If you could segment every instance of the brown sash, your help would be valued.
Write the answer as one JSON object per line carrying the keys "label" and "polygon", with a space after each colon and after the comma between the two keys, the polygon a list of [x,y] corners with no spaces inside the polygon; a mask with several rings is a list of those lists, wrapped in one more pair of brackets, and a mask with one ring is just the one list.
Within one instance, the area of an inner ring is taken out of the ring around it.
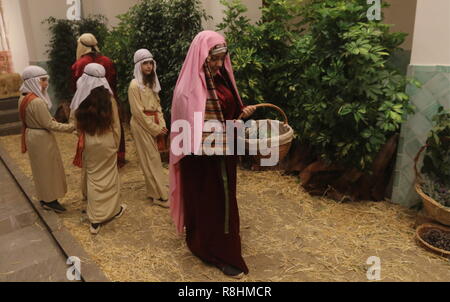
{"label": "brown sash", "polygon": [[81,133],[78,140],[76,154],[74,159],[73,162],[74,165],[80,168],[82,168],[82,155],[84,150],[85,142],[85,134],[86,133],[82,132]]}
{"label": "brown sash", "polygon": [[[166,152],[168,151],[167,144],[167,136],[165,135],[158,135],[156,138],[158,150],[160,152]],[[152,116],[155,118],[155,122],[158,126],[159,124],[158,111],[149,111],[145,110],[143,111],[146,116]]]}
{"label": "brown sash", "polygon": [[21,149],[22,153],[26,153],[27,152],[26,139],[25,134],[26,136],[26,130],[28,127],[26,123],[26,111],[27,107],[37,96],[33,93],[29,93],[23,99],[19,108],[19,115],[22,122],[22,126],[21,145]]}

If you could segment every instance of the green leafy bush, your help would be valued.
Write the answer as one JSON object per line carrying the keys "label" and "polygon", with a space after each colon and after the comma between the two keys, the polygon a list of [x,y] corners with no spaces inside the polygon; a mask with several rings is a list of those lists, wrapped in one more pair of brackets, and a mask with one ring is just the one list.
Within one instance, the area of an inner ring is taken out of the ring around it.
{"label": "green leafy bush", "polygon": [[424,158],[424,164],[422,170],[423,173],[427,174],[432,178],[449,187],[450,185],[450,112],[445,111],[443,107],[440,107],[437,114],[433,119],[434,125],[427,140],[427,144],[428,146]]}
{"label": "green leafy bush", "polygon": [[253,25],[244,14],[247,10],[240,0],[221,0],[222,4],[226,7],[225,16],[222,23],[218,24],[218,30],[224,30],[229,47],[238,88],[243,101],[248,104],[255,104],[265,102],[275,102],[274,83],[284,68],[290,63],[286,60],[291,50],[290,44],[299,37],[299,29],[291,23],[299,13],[299,8],[286,1],[273,1],[267,6],[262,8],[262,20]]}
{"label": "green leafy bush", "polygon": [[169,111],[174,88],[180,71],[192,39],[202,30],[202,21],[208,18],[199,0],[143,0],[133,7],[126,13],[119,16],[120,24],[112,30],[106,41],[105,53],[116,61],[118,75],[118,93],[120,99],[126,100],[128,87],[133,75],[134,64],[133,60],[134,52],[139,49],[146,48],[153,54],[157,63],[157,70],[162,89],[160,95],[165,113]]}
{"label": "green leafy bush", "polygon": [[48,72],[50,76],[50,80],[57,100],[68,99],[72,96],[70,89],[71,77],[71,66],[75,60],[76,54],[74,50],[76,50],[76,45],[74,23],[68,20],[58,20],[52,17],[44,21],[49,24],[49,29],[51,37],[50,39],[49,48],[47,52],[49,57],[48,66]]}
{"label": "green leafy bush", "polygon": [[427,146],[423,162],[421,178],[421,186],[425,194],[426,194],[444,206],[450,207],[450,112],[445,110],[441,106],[436,114],[433,118],[434,125],[426,142]]}
{"label": "green leafy bush", "polygon": [[107,19],[101,15],[96,15],[76,21],[62,19],[58,19],[51,17],[42,22],[48,24],[50,33],[50,41],[47,53],[49,57],[48,66],[48,71],[51,78],[51,84],[55,92],[55,96],[57,100],[69,100],[73,95],[71,88],[71,67],[76,60],[77,39],[81,34],[89,32],[95,35],[101,48],[102,43],[106,37],[108,33],[106,25]]}
{"label": "green leafy bush", "polygon": [[[277,0],[267,1],[262,11],[262,20],[253,25],[241,15],[246,9],[239,0],[223,1],[227,8],[225,20],[219,29],[224,29],[231,48],[233,62],[243,98],[249,103],[269,102],[277,104],[286,111],[291,124],[300,140],[313,146],[316,152],[325,162],[338,164],[344,167],[355,167],[361,170],[370,170],[374,158],[391,135],[399,130],[401,123],[405,121],[406,115],[413,112],[408,96],[404,93],[407,83],[418,84],[414,81],[409,81],[388,63],[390,56],[404,40],[406,34],[389,32],[390,26],[379,22],[366,20],[369,6],[365,0],[311,0],[301,4],[297,1]],[[296,23],[300,15],[301,22]]]}

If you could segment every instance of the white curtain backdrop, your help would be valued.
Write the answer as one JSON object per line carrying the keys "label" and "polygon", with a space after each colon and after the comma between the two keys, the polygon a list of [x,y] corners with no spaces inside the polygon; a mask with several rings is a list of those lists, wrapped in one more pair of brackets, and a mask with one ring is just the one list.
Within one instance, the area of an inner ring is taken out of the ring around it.
{"label": "white curtain backdrop", "polygon": [[6,30],[4,17],[2,1],[0,0],[0,44],[0,50],[3,51],[8,51],[10,50],[9,43]]}

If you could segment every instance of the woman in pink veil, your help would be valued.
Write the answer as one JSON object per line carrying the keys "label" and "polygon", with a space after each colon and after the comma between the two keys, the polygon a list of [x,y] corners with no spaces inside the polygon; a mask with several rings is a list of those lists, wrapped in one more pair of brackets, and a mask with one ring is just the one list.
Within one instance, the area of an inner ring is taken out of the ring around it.
{"label": "woman in pink veil", "polygon": [[[192,253],[207,263],[217,267],[226,275],[238,279],[249,272],[241,253],[241,242],[239,232],[239,215],[236,196],[237,155],[197,155],[204,154],[206,138],[212,133],[203,126],[210,121],[217,121],[224,125],[227,120],[236,120],[242,112],[244,118],[248,118],[255,110],[254,106],[245,107],[240,99],[236,85],[224,36],[212,31],[203,31],[196,36],[191,44],[176,85],[172,105],[170,169],[170,194],[171,214],[178,231],[182,233],[185,229],[187,244]],[[189,126],[188,130],[179,126],[184,124]],[[180,153],[178,149],[185,150]]]}

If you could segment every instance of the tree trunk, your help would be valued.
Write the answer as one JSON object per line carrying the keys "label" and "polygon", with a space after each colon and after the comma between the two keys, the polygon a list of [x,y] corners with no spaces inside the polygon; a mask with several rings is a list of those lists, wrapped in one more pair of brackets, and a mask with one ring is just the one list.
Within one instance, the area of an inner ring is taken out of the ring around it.
{"label": "tree trunk", "polygon": [[385,195],[386,187],[389,181],[389,169],[388,169],[397,149],[398,134],[394,134],[382,148],[375,159],[372,165],[372,175],[366,173],[363,177],[359,185],[359,189],[357,197],[364,200],[375,200],[379,201],[384,199]]}
{"label": "tree trunk", "polygon": [[340,169],[337,165],[329,165],[320,160],[318,160],[309,165],[304,169],[302,171],[299,176],[300,176],[301,182],[303,186],[307,185],[311,179],[314,174],[319,172],[326,171],[335,171]]}
{"label": "tree trunk", "polygon": [[[384,199],[386,195],[386,190],[394,167],[393,163],[395,158],[399,134],[394,134],[381,149],[374,160],[372,166],[372,174],[364,173],[355,168],[344,170],[336,164],[328,165],[319,160],[315,161],[302,170],[299,176],[303,187],[312,195],[325,195],[330,198],[341,202],[347,200],[372,200],[379,201]],[[287,169],[300,166],[300,162],[305,161],[305,155],[296,154],[292,154],[287,165]]]}

